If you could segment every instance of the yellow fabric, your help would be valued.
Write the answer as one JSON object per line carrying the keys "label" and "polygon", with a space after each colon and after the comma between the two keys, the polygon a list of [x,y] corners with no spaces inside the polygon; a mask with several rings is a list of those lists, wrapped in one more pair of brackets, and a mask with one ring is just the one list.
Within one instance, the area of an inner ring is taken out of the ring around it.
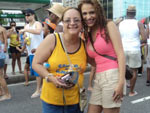
{"label": "yellow fabric", "polygon": [[[59,37],[57,33],[56,35],[56,45],[54,50],[52,54],[48,60],[48,62],[50,65],[49,72],[54,74],[55,76],[59,76],[63,75],[64,72],[67,71],[67,66],[69,65],[66,54],[65,53],[62,47],[62,45]],[[46,102],[50,104],[57,105],[64,105],[63,94],[63,89],[61,88],[56,88],[56,86],[52,83],[47,83],[44,78],[43,83],[42,91],[41,95],[41,99]],[[85,49],[83,41],[81,41],[81,45],[79,49],[74,53],[68,54],[71,60],[72,64],[74,64],[74,67],[80,67],[78,83],[81,88],[83,86],[83,82],[84,78],[83,73],[85,71],[86,67],[86,59],[87,61]],[[66,102],[66,105],[70,105],[79,103],[79,98],[78,87],[77,85],[70,89],[64,89],[64,94]]]}
{"label": "yellow fabric", "polygon": [[10,46],[17,47],[15,46],[20,46],[20,44],[17,38],[18,38],[18,35],[16,34],[11,34],[10,37]]}
{"label": "yellow fabric", "polygon": [[[141,51],[142,55],[145,55],[145,50],[144,45],[142,48],[141,46]],[[141,34],[140,36],[140,40],[142,40]]]}

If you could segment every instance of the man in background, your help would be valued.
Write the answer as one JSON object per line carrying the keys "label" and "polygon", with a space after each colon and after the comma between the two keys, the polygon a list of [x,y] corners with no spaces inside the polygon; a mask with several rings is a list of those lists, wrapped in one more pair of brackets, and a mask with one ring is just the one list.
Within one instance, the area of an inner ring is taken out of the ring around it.
{"label": "man in background", "polygon": [[121,22],[120,21],[119,28],[120,32],[122,41],[125,54],[126,58],[126,65],[128,65],[131,69],[133,73],[133,76],[131,80],[130,81],[130,89],[129,96],[135,96],[137,93],[134,89],[136,83],[137,75],[137,71],[140,66],[141,68],[141,51],[140,46],[141,48],[140,36],[141,34],[142,40],[143,41],[147,40],[146,39],[144,28],[142,23],[138,22],[139,21],[135,19],[136,13],[136,7],[133,5],[129,5],[127,11],[127,18]]}
{"label": "man in background", "polygon": [[7,50],[7,36],[5,28],[3,28],[0,24],[0,90],[1,94],[0,101],[2,101],[6,100],[11,99],[11,96],[8,90],[7,84],[4,77],[4,73],[3,70],[4,72],[5,58],[6,58],[5,54]]}

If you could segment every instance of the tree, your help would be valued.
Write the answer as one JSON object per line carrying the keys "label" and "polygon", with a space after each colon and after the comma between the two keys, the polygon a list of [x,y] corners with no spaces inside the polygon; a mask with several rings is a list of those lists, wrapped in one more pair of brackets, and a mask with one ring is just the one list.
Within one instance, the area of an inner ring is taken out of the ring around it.
{"label": "tree", "polygon": [[[6,25],[8,23],[7,20],[6,22],[4,18],[0,18],[0,25]],[[0,9],[0,15],[3,14],[3,13]]]}

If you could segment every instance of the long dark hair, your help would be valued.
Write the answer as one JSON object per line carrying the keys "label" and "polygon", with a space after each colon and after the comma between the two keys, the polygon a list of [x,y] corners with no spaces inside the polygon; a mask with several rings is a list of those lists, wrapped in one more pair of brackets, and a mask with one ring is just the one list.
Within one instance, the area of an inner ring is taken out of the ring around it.
{"label": "long dark hair", "polygon": [[[105,15],[104,10],[100,3],[96,0],[81,0],[79,6],[78,4],[78,8],[81,14],[82,14],[82,10],[81,10],[83,5],[86,4],[92,4],[90,5],[94,6],[97,17],[96,22],[96,26],[97,24],[100,28],[101,35],[107,43],[108,43],[108,42],[110,39],[107,27],[107,22],[108,22]],[[85,32],[85,37],[89,37],[88,32],[88,27],[84,22],[83,25]],[[105,30],[104,31],[104,32],[101,31]],[[83,20],[83,17],[82,18]]]}

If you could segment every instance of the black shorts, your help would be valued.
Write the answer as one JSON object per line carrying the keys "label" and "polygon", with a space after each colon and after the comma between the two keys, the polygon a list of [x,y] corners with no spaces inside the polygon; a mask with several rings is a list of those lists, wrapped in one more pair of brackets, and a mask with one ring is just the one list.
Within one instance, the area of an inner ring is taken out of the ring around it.
{"label": "black shorts", "polygon": [[[9,51],[10,49],[10,53],[22,53],[15,48],[17,47],[10,46]],[[21,46],[18,47],[21,48]]]}
{"label": "black shorts", "polygon": [[30,65],[29,58],[29,56],[27,56],[26,61],[27,64]]}

